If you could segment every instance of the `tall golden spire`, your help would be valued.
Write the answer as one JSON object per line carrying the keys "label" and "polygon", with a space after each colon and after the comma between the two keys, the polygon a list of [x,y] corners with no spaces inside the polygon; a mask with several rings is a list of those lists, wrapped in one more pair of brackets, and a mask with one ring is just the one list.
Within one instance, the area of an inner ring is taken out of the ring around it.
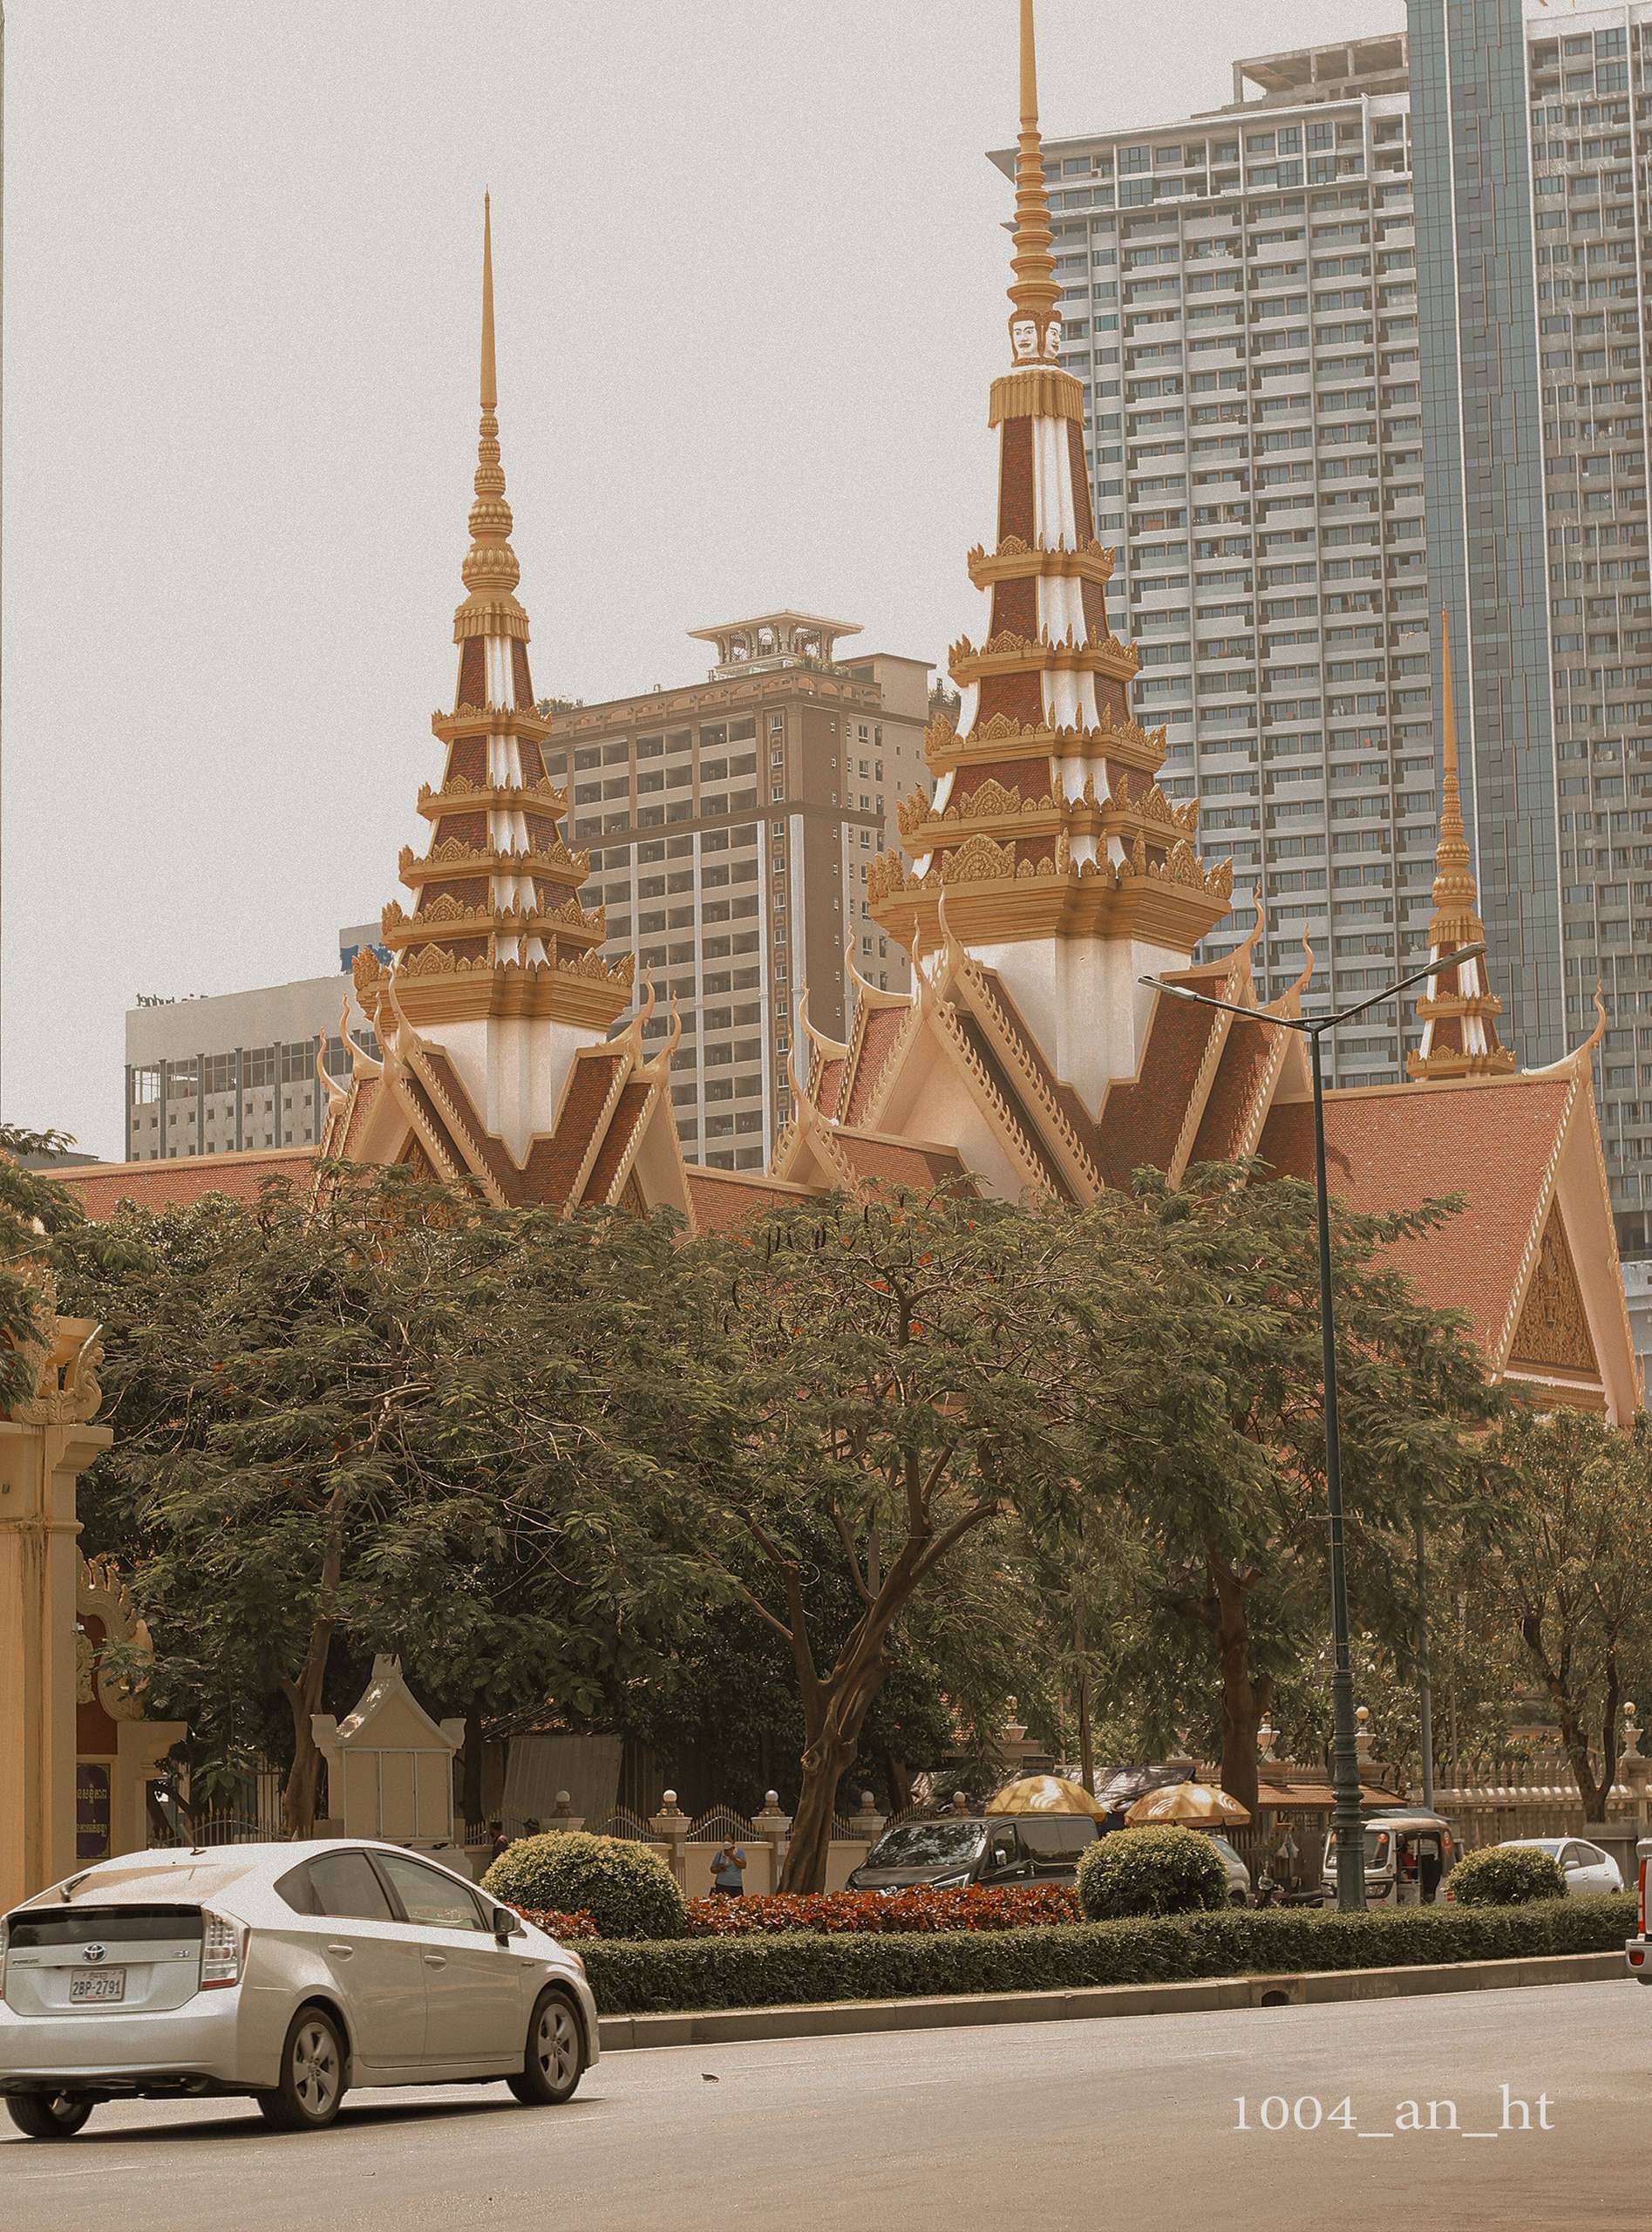
{"label": "tall golden spire", "polygon": [[1408,1056],[1408,1074],[1422,1079],[1506,1073],[1516,1066],[1513,1052],[1499,1044],[1495,1019],[1502,1004],[1486,988],[1485,956],[1455,965],[1450,956],[1458,949],[1484,942],[1485,934],[1462,812],[1447,614],[1442,608],[1443,779],[1436,875],[1431,890],[1436,909],[1430,927],[1430,956],[1442,965],[1426,981],[1415,1011],[1424,1029],[1421,1050]]}
{"label": "tall golden spire", "polygon": [[1057,309],[1060,290],[1057,282],[1038,113],[1034,0],[1021,0],[1021,113],[1016,167],[1016,208],[1010,323],[1012,359],[1017,365],[1060,365],[1061,328]]}
{"label": "tall golden spire", "polygon": [[480,418],[474,500],[468,517],[472,542],[462,565],[462,578],[470,595],[455,616],[455,640],[489,635],[527,637],[527,618],[513,593],[520,580],[520,566],[509,540],[513,521],[506,497],[498,426],[491,230],[491,196],[485,194],[479,403]]}

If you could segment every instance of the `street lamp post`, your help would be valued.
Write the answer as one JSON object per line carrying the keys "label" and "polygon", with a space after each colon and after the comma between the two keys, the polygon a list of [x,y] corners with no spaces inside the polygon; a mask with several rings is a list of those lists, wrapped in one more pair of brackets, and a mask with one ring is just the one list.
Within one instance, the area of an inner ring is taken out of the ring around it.
{"label": "street lamp post", "polygon": [[[1151,976],[1141,982],[1172,997],[1295,1031],[1308,1040],[1312,1085],[1326,1457],[1326,1487],[1334,1655],[1332,1771],[1338,1907],[1346,1911],[1362,1910],[1365,1904],[1363,1839],[1350,1657],[1341,1473],[1329,1205],[1324,1132],[1322,1040],[1343,1024],[1447,966],[1445,959],[1431,962],[1349,1009],[1320,1018],[1272,1016]],[[1460,963],[1485,952],[1483,942],[1451,952],[1450,963]]]}

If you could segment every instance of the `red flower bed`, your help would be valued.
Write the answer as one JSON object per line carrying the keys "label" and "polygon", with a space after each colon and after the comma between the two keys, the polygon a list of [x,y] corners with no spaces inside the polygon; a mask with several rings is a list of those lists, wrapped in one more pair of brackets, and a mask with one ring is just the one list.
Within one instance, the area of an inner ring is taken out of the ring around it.
{"label": "red flower bed", "polygon": [[600,1935],[590,1916],[583,1911],[571,1913],[514,1908],[527,1922],[542,1929],[561,1942],[595,1938]]}
{"label": "red flower bed", "polygon": [[921,1887],[887,1894],[874,1892],[708,1897],[688,1902],[688,1936],[701,1937],[807,1930],[821,1934],[982,1932],[1044,1924],[1070,1924],[1083,1920],[1071,1887],[1053,1884],[935,1890]]}

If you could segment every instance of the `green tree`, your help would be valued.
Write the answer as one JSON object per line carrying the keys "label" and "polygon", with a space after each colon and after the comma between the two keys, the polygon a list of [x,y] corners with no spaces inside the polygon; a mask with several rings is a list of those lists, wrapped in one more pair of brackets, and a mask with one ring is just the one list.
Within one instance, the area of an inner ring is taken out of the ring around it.
{"label": "green tree", "polygon": [[[704,1561],[725,1590],[745,1602],[791,1653],[804,1725],[798,1802],[783,1888],[821,1888],[840,1782],[859,1751],[870,1711],[894,1664],[897,1631],[921,1599],[942,1592],[966,1542],[1016,1506],[1059,1496],[1069,1473],[1060,1435],[1066,1378],[1047,1281],[1057,1243],[1037,1216],[945,1195],[895,1197],[860,1208],[840,1201],[776,1212],[754,1229],[699,1242],[690,1254],[708,1313],[720,1327],[728,1467],[673,1492],[661,1527]],[[835,1543],[834,1573],[824,1578],[822,1541]]]}
{"label": "green tree", "polygon": [[667,1221],[498,1212],[390,1173],[340,1173],[313,1207],[273,1190],[251,1208],[219,1197],[158,1217],[130,1214],[64,1248],[66,1287],[107,1323],[107,1411],[117,1439],[89,1475],[85,1508],[92,1545],[119,1549],[167,1643],[167,1676],[208,1759],[231,1759],[267,1727],[272,1696],[285,1701],[291,1749],[282,1816],[294,1834],[314,1821],[319,1762],[309,1723],[324,1705],[330,1661],[394,1649],[438,1699],[557,1695],[576,1710],[596,1704],[615,1671],[645,1667],[683,1626],[686,1567],[642,1535],[635,1517],[654,1500],[653,1477],[692,1435],[691,1359],[671,1352],[674,1235]]}
{"label": "green tree", "polygon": [[33,1393],[35,1366],[26,1352],[47,1338],[50,1296],[45,1273],[52,1239],[83,1221],[80,1208],[66,1190],[52,1182],[49,1170],[26,1167],[23,1157],[57,1159],[73,1145],[67,1134],[0,1122],[0,1415],[18,1398]]}
{"label": "green tree", "polygon": [[[1116,1672],[1158,1692],[1186,1665],[1189,1643],[1215,1673],[1223,1787],[1254,1809],[1257,1795],[1256,1733],[1276,1682],[1296,1665],[1326,1626],[1329,1595],[1324,1550],[1324,1441],[1314,1194],[1295,1181],[1265,1181],[1254,1166],[1197,1169],[1175,1190],[1153,1173],[1072,1219],[1064,1283],[1074,1324],[1073,1378],[1084,1398],[1082,1461],[1091,1549],[1112,1534],[1115,1568],[1134,1578],[1135,1600],[1115,1651]],[[1471,1432],[1500,1405],[1458,1319],[1421,1305],[1385,1251],[1451,1213],[1446,1205],[1428,1205],[1386,1217],[1334,1211],[1339,1373],[1351,1583],[1360,1623],[1398,1635],[1414,1616],[1404,1589],[1412,1514],[1424,1504],[1452,1510],[1475,1495],[1480,1468]]]}
{"label": "green tree", "polygon": [[1518,1637],[1520,1652],[1554,1719],[1588,1820],[1602,1820],[1620,1752],[1619,1711],[1632,1679],[1638,1686],[1652,1665],[1652,1432],[1642,1413],[1631,1431],[1615,1429],[1594,1414],[1559,1409],[1547,1415],[1519,1414],[1504,1426],[1494,1453],[1505,1469],[1496,1523],[1479,1563],[1479,1606],[1504,1633]]}

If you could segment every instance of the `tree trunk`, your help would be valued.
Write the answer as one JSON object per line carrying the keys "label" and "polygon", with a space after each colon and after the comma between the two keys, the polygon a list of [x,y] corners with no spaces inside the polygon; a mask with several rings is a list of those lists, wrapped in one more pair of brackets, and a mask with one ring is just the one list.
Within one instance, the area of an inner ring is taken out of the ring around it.
{"label": "tree trunk", "polygon": [[862,1725],[886,1675],[887,1663],[880,1648],[835,1672],[819,1689],[819,1728],[812,1732],[801,1756],[801,1787],[778,1889],[789,1893],[819,1892],[825,1888],[839,1784],[857,1754]]}
{"label": "tree trunk", "polygon": [[1247,1586],[1226,1561],[1212,1554],[1207,1563],[1216,1608],[1215,1636],[1220,1678],[1221,1787],[1255,1814],[1258,1800],[1257,1732],[1261,1712],[1250,1670]]}
{"label": "tree trunk", "polygon": [[334,1623],[330,1618],[318,1618],[313,1624],[305,1662],[296,1679],[283,1677],[282,1685],[289,1707],[294,1732],[294,1757],[283,1790],[282,1806],[282,1825],[287,1837],[293,1839],[308,1838],[314,1833],[321,1758],[313,1736],[310,1717],[321,1710],[326,1664]]}
{"label": "tree trunk", "polygon": [[332,1611],[341,1575],[343,1553],[342,1512],[344,1491],[342,1481],[336,1483],[326,1508],[328,1528],[317,1594],[319,1610],[314,1621],[304,1662],[296,1678],[282,1677],[282,1686],[289,1704],[294,1725],[294,1759],[282,1794],[282,1823],[287,1835],[296,1840],[313,1834],[320,1763],[311,1729],[311,1716],[321,1710],[328,1657],[335,1626]]}

